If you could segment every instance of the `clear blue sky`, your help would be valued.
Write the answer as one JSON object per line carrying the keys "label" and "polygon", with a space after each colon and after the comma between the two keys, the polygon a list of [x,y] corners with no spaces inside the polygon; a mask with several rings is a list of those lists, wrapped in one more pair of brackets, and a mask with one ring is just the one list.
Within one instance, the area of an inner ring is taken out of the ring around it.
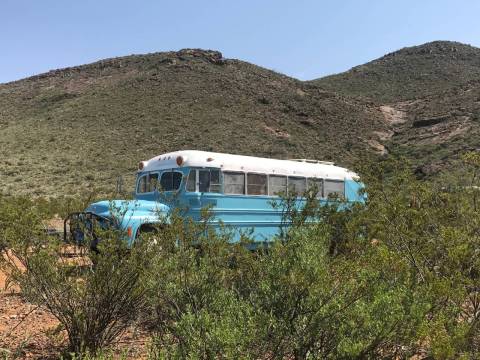
{"label": "clear blue sky", "polygon": [[225,57],[242,59],[301,79],[310,79],[343,71],[397,49],[434,40],[454,40],[480,47],[480,1],[474,0],[382,0],[347,0],[343,1],[287,0],[179,0],[175,1],[149,0],[0,0],[0,84],[57,68],[87,63],[109,57],[195,47],[220,50]]}

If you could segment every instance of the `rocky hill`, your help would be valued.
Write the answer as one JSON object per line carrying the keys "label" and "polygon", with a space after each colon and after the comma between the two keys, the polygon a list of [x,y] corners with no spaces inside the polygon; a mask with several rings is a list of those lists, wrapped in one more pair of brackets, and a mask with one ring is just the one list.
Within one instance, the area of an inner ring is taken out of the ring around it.
{"label": "rocky hill", "polygon": [[226,59],[218,52],[193,49],[183,51],[131,56],[106,60],[87,65],[57,70],[0,86],[0,182],[3,193],[45,195],[72,194],[96,187],[101,189],[114,188],[117,175],[133,174],[139,161],[164,152],[180,149],[198,149],[283,158],[300,157],[333,160],[345,165],[352,165],[358,155],[369,149],[377,131],[383,131],[385,124],[382,113],[376,105],[343,96],[242,61]]}
{"label": "rocky hill", "polygon": [[408,47],[391,53],[365,64],[357,66],[346,72],[310,81],[326,90],[333,91],[344,95],[365,97],[380,103],[385,103],[412,100],[438,92],[442,92],[470,81],[480,79],[480,49],[472,46],[456,42],[444,41],[436,41],[417,46]]}
{"label": "rocky hill", "polygon": [[378,140],[385,148],[385,152],[404,155],[415,164],[417,173],[421,176],[430,176],[455,167],[460,154],[466,151],[477,150],[480,146],[480,49],[456,42],[437,41],[423,45],[405,48],[363,65],[358,66],[344,73],[309,82],[326,90],[375,102],[384,114],[390,130],[379,134]]}

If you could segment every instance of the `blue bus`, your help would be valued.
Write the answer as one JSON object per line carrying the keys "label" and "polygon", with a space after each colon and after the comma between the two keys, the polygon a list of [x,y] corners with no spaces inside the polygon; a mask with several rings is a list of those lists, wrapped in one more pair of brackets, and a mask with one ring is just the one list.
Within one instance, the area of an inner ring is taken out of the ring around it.
{"label": "blue bus", "polygon": [[[84,212],[71,214],[65,221],[64,236],[80,243],[84,235],[81,229],[73,224],[97,222],[112,223],[112,219],[116,218],[116,227],[125,233],[130,246],[138,235],[154,227],[161,222],[168,221],[168,214],[180,207],[183,215],[199,222],[202,209],[208,207],[211,213],[213,226],[221,224],[235,230],[234,239],[238,239],[241,232],[249,232],[254,242],[263,243],[268,242],[278,234],[283,220],[282,210],[273,206],[272,201],[279,199],[279,195],[288,193],[303,194],[308,189],[315,189],[317,198],[323,202],[333,195],[349,202],[363,201],[363,195],[358,191],[363,187],[355,173],[330,162],[304,159],[283,160],[200,151],[187,150],[163,154],[139,163],[137,174],[133,200],[102,201],[90,204]],[[122,215],[114,214],[117,210]]]}

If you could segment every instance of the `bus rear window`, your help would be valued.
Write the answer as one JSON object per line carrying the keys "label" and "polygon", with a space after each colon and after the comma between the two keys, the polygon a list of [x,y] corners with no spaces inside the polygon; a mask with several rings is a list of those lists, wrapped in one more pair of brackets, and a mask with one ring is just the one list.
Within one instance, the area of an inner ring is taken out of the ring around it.
{"label": "bus rear window", "polygon": [[182,173],[176,171],[173,171],[169,172],[164,172],[161,177],[160,182],[160,186],[162,191],[171,191],[178,190],[180,186],[182,179]]}

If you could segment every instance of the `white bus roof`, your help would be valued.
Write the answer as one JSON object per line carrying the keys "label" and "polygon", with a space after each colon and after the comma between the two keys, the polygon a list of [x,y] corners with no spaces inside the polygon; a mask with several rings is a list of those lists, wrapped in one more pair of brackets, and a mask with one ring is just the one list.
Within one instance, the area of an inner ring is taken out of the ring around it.
{"label": "white bus roof", "polygon": [[[180,168],[181,167],[199,167],[218,168],[225,171],[232,171],[298,176],[337,179],[357,179],[357,175],[353,172],[341,167],[336,166],[332,163],[304,159],[284,160],[220,153],[191,150],[183,150],[159,155],[149,160],[140,162],[144,167],[140,171],[151,171]],[[177,157],[182,157],[183,161],[180,166],[177,163]]]}

